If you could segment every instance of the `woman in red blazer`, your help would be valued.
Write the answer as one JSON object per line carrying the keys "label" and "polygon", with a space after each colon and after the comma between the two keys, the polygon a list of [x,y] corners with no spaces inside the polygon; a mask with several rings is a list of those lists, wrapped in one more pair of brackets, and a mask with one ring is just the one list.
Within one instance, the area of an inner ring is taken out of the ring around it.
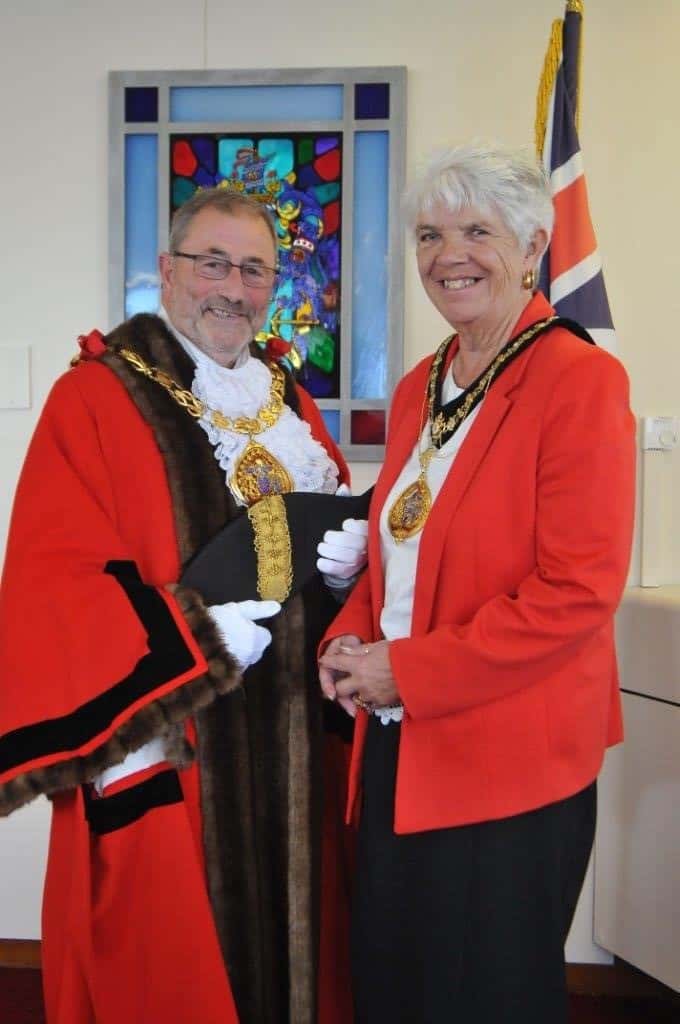
{"label": "woman in red blazer", "polygon": [[578,325],[561,321],[533,283],[552,230],[553,210],[547,181],[538,167],[510,151],[467,146],[440,155],[425,169],[406,196],[424,291],[455,332],[401,381],[393,400],[385,462],[376,485],[369,519],[369,566],[327,635],[320,666],[323,691],[357,716],[348,813],[360,826],[352,953],[357,1023],[421,1024],[455,1021],[495,1024],[562,1024],[567,1018],[563,947],[588,862],[595,826],[595,781],[607,746],[623,738],[612,624],[629,563],[634,503],[634,430],[625,371],[617,360],[592,344]]}

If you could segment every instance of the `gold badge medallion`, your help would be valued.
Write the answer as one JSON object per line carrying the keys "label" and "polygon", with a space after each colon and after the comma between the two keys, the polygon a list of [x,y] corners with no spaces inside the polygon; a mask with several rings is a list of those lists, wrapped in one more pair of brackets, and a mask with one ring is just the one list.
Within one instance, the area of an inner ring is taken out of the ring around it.
{"label": "gold badge medallion", "polygon": [[422,529],[429,514],[432,505],[431,494],[423,472],[415,482],[410,485],[399,495],[389,512],[388,525],[390,532],[396,541],[400,543],[418,533]]}
{"label": "gold badge medallion", "polygon": [[293,488],[293,481],[284,467],[266,448],[251,439],[250,439],[235,465],[233,473],[229,481],[230,488],[239,501],[249,507],[264,497],[291,492]]}

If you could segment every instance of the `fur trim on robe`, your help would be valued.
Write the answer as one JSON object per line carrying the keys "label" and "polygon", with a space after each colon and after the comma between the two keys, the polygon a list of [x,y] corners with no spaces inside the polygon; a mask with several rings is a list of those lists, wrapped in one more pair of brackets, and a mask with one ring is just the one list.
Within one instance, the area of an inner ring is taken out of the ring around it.
{"label": "fur trim on robe", "polygon": [[[227,698],[219,698],[195,715],[201,786],[204,846],[210,896],[221,946],[241,1019],[266,1024],[312,1024],[316,1021],[318,949],[323,726],[316,667],[316,643],[338,608],[319,578],[306,592],[290,600],[276,619],[266,622],[274,639],[260,662],[246,671],[243,686]],[[203,429],[157,385],[140,375],[119,357],[109,353],[102,358],[120,378],[143,417],[152,425],[166,468],[173,504],[180,558],[183,565],[228,521],[245,512],[236,506]],[[141,315],[116,330],[107,340],[112,351],[121,344],[135,349],[146,361],[163,369],[186,388],[191,388],[193,364],[159,318]],[[299,405],[292,377],[287,377],[285,400],[299,415]]]}

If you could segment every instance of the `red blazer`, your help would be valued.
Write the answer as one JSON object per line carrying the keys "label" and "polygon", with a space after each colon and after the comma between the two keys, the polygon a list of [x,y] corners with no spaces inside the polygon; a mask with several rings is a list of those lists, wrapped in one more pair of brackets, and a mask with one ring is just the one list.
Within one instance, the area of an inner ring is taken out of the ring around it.
{"label": "red blazer", "polygon": [[[627,376],[619,361],[558,327],[540,338],[511,364],[491,388],[441,490],[423,530],[416,577],[411,636],[389,643],[392,671],[405,706],[396,782],[395,831],[405,833],[512,816],[578,792],[597,776],[606,746],[622,740],[622,727],[612,620],[627,577],[633,525],[635,472],[635,423],[629,408]],[[385,462],[375,487],[369,526],[369,567],[324,639],[350,632],[367,641],[379,640],[384,591],[378,524],[382,507],[417,438],[424,391],[432,359],[427,357],[399,383],[393,401]],[[359,712],[352,760],[348,817],[357,809],[367,715]],[[540,294],[528,304],[514,332],[553,312]]]}

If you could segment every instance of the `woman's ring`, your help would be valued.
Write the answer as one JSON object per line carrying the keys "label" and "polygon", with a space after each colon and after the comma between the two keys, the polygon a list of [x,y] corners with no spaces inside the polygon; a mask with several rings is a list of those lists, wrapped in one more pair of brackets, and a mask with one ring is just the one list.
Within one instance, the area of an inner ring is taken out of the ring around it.
{"label": "woman's ring", "polygon": [[370,702],[365,700],[357,693],[352,695],[352,700],[356,706],[369,713],[369,714],[373,712],[374,708],[374,704]]}

